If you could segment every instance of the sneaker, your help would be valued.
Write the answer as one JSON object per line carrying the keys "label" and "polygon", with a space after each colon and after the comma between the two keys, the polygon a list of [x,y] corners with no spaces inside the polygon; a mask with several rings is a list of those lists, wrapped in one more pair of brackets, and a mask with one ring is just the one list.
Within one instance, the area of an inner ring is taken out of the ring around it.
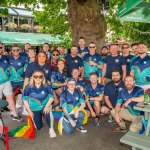
{"label": "sneaker", "polygon": [[113,129],[113,132],[127,132],[127,129],[125,128],[117,127]]}
{"label": "sneaker", "polygon": [[49,131],[50,138],[55,138],[56,136],[56,134],[53,128],[50,128]]}
{"label": "sneaker", "polygon": [[78,130],[82,133],[87,133],[87,131],[82,125],[81,127],[77,127],[77,131]]}
{"label": "sneaker", "polygon": [[7,107],[5,107],[1,109],[1,112],[9,112],[11,110]]}
{"label": "sneaker", "polygon": [[114,121],[114,120],[110,114],[109,117],[108,121],[109,123],[113,123]]}
{"label": "sneaker", "polygon": [[96,116],[94,119],[94,126],[100,126],[100,121],[99,116]]}
{"label": "sneaker", "polygon": [[15,121],[21,122],[23,120],[21,116],[18,115],[16,116],[11,113],[10,115],[12,119],[13,120],[17,120]]}

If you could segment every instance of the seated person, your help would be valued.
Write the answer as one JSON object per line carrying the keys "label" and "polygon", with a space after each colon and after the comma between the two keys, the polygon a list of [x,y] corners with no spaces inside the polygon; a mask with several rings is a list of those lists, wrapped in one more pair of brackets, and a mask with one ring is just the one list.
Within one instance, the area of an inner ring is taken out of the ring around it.
{"label": "seated person", "polygon": [[101,109],[101,103],[103,96],[104,91],[104,87],[103,85],[98,83],[98,78],[97,73],[91,73],[90,76],[90,81],[91,83],[86,84],[84,88],[85,88],[86,101],[87,105],[92,117],[94,117],[95,120],[94,124],[95,126],[99,126],[100,121],[99,117]]}
{"label": "seated person", "polygon": [[118,97],[119,91],[123,89],[121,88],[124,88],[124,83],[121,79],[121,75],[119,70],[116,70],[112,71],[112,81],[108,82],[105,87],[104,90],[104,95],[106,107],[105,105],[103,106],[102,107],[101,112],[104,114],[109,114],[111,110],[115,108]]}
{"label": "seated person", "polygon": [[[53,101],[53,93],[50,85],[46,83],[46,81],[44,75],[42,71],[34,71],[33,75],[32,76],[28,85],[26,86],[22,96],[22,99],[24,103],[26,110],[27,108],[28,113],[33,119],[35,126],[36,129],[39,130],[41,129],[43,125],[42,121],[43,117],[43,115],[45,115],[46,121],[49,127],[49,130],[50,138],[56,137],[56,135],[54,131],[53,126],[52,128],[50,122],[54,121],[53,120],[52,115],[50,118],[51,105]],[[49,119],[52,118],[52,120]]]}
{"label": "seated person", "polygon": [[[69,78],[67,82],[67,89],[62,92],[60,96],[60,103],[64,113],[64,118],[62,123],[64,130],[67,134],[69,134],[73,133],[75,127],[82,133],[86,133],[87,131],[82,125],[82,123],[84,119],[84,113],[82,111],[83,108],[85,107],[84,98],[82,94],[79,90],[76,89],[76,82],[73,78]],[[74,109],[77,105],[78,107],[78,108],[74,113]]]}
{"label": "seated person", "polygon": [[122,89],[119,93],[119,94],[116,106],[111,112],[111,114],[115,119],[119,127],[117,127],[112,131],[117,132],[125,132],[127,131],[125,123],[122,119],[133,122],[132,123],[130,127],[130,131],[134,132],[138,132],[142,127],[142,120],[140,116],[138,116],[140,113],[140,111],[134,110],[133,107],[139,102],[143,102],[144,96],[144,91],[141,87],[135,86],[135,81],[133,77],[131,76],[127,76],[125,79],[124,84],[125,82],[125,88]]}
{"label": "seated person", "polygon": [[59,97],[62,92],[64,87],[66,84],[66,78],[67,80],[66,76],[65,67],[65,62],[63,60],[59,60],[57,66],[57,70],[53,71],[52,72],[51,77],[52,89],[54,90],[55,94],[55,100],[53,104],[53,107],[57,106],[59,103]]}

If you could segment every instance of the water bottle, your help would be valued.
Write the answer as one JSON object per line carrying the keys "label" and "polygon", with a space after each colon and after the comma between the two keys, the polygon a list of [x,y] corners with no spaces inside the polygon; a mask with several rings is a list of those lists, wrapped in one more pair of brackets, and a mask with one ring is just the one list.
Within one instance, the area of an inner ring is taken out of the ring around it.
{"label": "water bottle", "polygon": [[149,101],[149,99],[148,90],[145,90],[144,97],[144,105],[147,105]]}

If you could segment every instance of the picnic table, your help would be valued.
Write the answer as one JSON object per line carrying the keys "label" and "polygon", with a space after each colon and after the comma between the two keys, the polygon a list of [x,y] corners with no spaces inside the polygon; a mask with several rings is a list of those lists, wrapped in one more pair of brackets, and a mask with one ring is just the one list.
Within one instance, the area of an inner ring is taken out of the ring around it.
{"label": "picnic table", "polygon": [[138,106],[138,105],[133,107],[135,108],[133,109],[138,110],[144,112],[145,118],[147,121],[148,119],[148,124],[146,130],[145,135],[148,136],[150,132],[150,104],[147,105],[141,104]]}

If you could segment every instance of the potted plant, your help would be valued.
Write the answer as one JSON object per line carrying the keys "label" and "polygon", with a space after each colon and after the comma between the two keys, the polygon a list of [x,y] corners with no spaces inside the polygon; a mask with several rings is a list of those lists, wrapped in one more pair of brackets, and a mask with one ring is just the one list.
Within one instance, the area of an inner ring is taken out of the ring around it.
{"label": "potted plant", "polygon": [[13,31],[17,28],[17,24],[16,24],[13,22],[9,22],[6,24],[5,25],[8,29],[8,31]]}
{"label": "potted plant", "polygon": [[23,31],[27,32],[31,30],[31,25],[27,24],[22,24],[21,26],[20,24],[20,29]]}

